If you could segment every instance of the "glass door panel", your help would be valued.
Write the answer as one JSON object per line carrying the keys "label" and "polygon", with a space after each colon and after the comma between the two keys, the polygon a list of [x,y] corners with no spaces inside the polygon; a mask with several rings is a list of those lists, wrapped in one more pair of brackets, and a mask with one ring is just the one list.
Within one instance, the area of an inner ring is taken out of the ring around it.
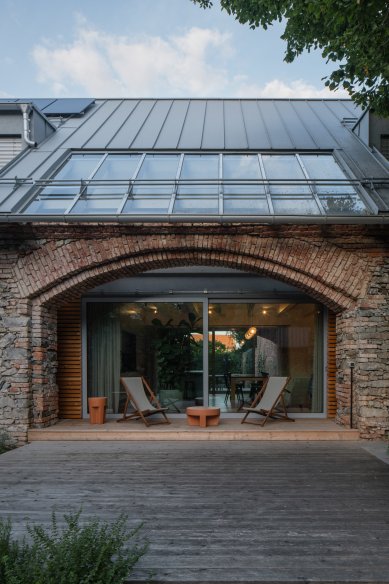
{"label": "glass door panel", "polygon": [[202,314],[203,306],[201,302],[145,302],[133,303],[111,302],[88,302],[87,307],[87,396],[104,396],[108,398],[107,413],[122,413],[126,397],[120,385],[120,376],[144,376],[147,380],[163,405],[168,407],[171,413],[185,413],[185,408],[190,405],[203,405],[203,323]]}
{"label": "glass door panel", "polygon": [[279,303],[270,304],[248,302],[250,303],[211,303],[209,309],[209,404],[218,406],[225,412],[239,412],[244,405],[249,405],[260,389],[267,375],[291,377],[286,396],[288,411],[296,413],[321,413],[323,409],[322,315],[319,306],[315,304]]}

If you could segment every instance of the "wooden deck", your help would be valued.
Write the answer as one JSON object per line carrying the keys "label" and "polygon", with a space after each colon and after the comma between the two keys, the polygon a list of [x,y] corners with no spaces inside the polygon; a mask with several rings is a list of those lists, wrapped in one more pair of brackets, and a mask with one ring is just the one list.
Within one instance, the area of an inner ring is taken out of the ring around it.
{"label": "wooden deck", "polygon": [[369,453],[362,442],[293,442],[237,441],[116,442],[36,442],[0,456],[0,513],[13,519],[16,533],[23,533],[26,519],[48,522],[54,506],[60,514],[82,505],[85,516],[96,514],[112,521],[124,510],[128,512],[131,526],[144,521],[143,533],[150,541],[149,551],[138,565],[129,582],[220,584],[289,583],[389,583],[389,466]]}
{"label": "wooden deck", "polygon": [[299,419],[294,422],[270,421],[263,427],[251,424],[241,424],[239,419],[221,418],[219,426],[212,426],[205,428],[189,426],[185,419],[172,418],[172,425],[163,424],[147,427],[140,421],[129,421],[119,424],[114,420],[109,420],[105,425],[92,425],[86,420],[62,420],[57,424],[47,428],[30,430],[28,435],[29,441],[67,440],[148,441],[171,441],[214,440],[218,441],[233,440],[253,441],[262,440],[307,440],[312,441],[321,440],[359,440],[359,434],[357,430],[352,430],[335,424],[333,420],[325,419]]}

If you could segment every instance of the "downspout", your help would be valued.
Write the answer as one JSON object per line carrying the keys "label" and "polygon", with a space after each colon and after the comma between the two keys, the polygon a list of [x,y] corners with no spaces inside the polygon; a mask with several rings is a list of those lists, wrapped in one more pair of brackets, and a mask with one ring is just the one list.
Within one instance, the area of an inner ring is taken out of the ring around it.
{"label": "downspout", "polygon": [[29,115],[31,111],[31,106],[28,104],[21,104],[20,106],[23,116],[23,138],[26,144],[32,147],[36,147],[37,143],[31,140],[29,136],[30,136],[30,120]]}

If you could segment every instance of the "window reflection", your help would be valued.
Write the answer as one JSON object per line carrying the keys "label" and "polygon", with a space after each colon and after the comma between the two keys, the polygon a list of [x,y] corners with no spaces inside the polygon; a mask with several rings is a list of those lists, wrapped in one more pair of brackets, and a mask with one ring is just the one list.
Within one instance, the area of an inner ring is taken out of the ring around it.
{"label": "window reflection", "polygon": [[[223,180],[245,181],[246,180],[261,180],[262,176],[257,155],[223,155]],[[223,190],[224,194],[265,194],[265,189],[263,185],[257,185],[237,184],[229,185],[225,183],[223,186]]]}
{"label": "window reflection", "polygon": [[[70,159],[54,177],[55,181],[73,181],[81,183],[81,180],[89,178],[93,171],[97,166],[102,157],[102,154],[92,155],[79,155],[73,155]],[[73,195],[78,193],[80,189],[80,184],[76,184],[69,186],[60,186],[54,185],[45,187],[40,194],[49,195],[53,194],[58,195],[64,194],[69,195]]]}
{"label": "window reflection", "polygon": [[218,213],[219,208],[218,205],[218,199],[208,199],[200,197],[194,199],[187,197],[178,197],[175,202],[173,213],[189,213],[197,214]]}
{"label": "window reflection", "polygon": [[[203,182],[210,181],[217,181],[219,176],[219,155],[185,155],[180,176],[180,180],[191,180]],[[218,185],[211,182],[208,184],[179,185],[178,194],[218,194]]]}
{"label": "window reflection", "polygon": [[140,185],[136,184],[133,188],[133,193],[137,195],[164,194],[171,194],[174,187],[174,182],[170,182],[167,185],[164,181],[171,179],[173,181],[176,179],[180,155],[162,155],[164,154],[155,155],[147,154],[137,175],[136,180],[156,181],[160,180],[161,184],[156,184]]}
{"label": "window reflection", "polygon": [[24,214],[35,214],[37,215],[42,214],[63,214],[69,207],[71,203],[71,199],[67,198],[59,199],[51,198],[46,199],[35,200],[25,209]]}
{"label": "window reflection", "polygon": [[[75,153],[52,178],[53,184],[43,187],[22,212],[33,214],[63,214],[76,201],[72,214],[102,213],[147,214],[185,213],[194,215],[224,213],[232,215],[265,215],[271,213],[286,215],[308,215],[324,213],[331,215],[357,215],[371,213],[354,186],[347,183],[347,177],[333,156],[329,154],[186,154],[97,153],[81,154]],[[281,184],[265,183],[272,180],[285,181]],[[68,181],[68,184],[56,186],[56,181]],[[127,193],[129,197],[121,211]],[[47,202],[48,198],[55,198],[54,202]]]}
{"label": "window reflection", "polygon": [[224,199],[224,213],[229,214],[238,214],[236,215],[245,214],[250,214],[265,215],[269,214],[269,207],[266,199],[257,197],[258,198],[237,197],[235,198],[229,197]]}
{"label": "window reflection", "polygon": [[[262,158],[267,178],[277,180],[285,180],[289,179],[306,181],[306,178],[295,155],[263,155]],[[311,192],[309,187],[305,184],[287,184],[283,185],[270,185],[270,192],[273,194],[307,194]]]}
{"label": "window reflection", "polygon": [[114,183],[100,186],[88,186],[87,191],[88,194],[103,194],[108,196],[112,194],[125,194],[128,190],[129,186],[127,181],[132,177],[140,161],[141,155],[119,155],[109,154],[93,176],[93,180],[105,181],[108,183],[115,180],[122,181],[126,181],[126,184],[121,184],[116,187]]}
{"label": "window reflection", "polygon": [[126,203],[122,212],[124,214],[128,213],[137,214],[166,214],[168,211],[170,203],[170,198],[155,197],[157,198],[131,199],[129,199]]}
{"label": "window reflection", "polygon": [[[330,179],[339,180],[344,180],[347,178],[333,157],[328,155],[301,155],[301,159],[310,177],[313,179],[328,181]],[[333,184],[315,185],[316,190],[318,194],[347,193],[355,194],[355,190],[353,186],[349,185],[342,185],[334,183]]]}
{"label": "window reflection", "polygon": [[82,199],[78,200],[70,212],[72,214],[105,214],[103,213],[112,214],[117,213],[117,211],[122,199],[117,197],[111,197],[106,199],[104,198],[98,198]]}
{"label": "window reflection", "polygon": [[304,215],[321,214],[318,206],[313,198],[305,198],[277,197],[273,197],[272,200],[275,213],[281,215]]}
{"label": "window reflection", "polygon": [[321,196],[320,199],[327,214],[330,215],[351,215],[366,214],[367,210],[365,206],[362,202],[357,196],[345,195],[331,196]]}

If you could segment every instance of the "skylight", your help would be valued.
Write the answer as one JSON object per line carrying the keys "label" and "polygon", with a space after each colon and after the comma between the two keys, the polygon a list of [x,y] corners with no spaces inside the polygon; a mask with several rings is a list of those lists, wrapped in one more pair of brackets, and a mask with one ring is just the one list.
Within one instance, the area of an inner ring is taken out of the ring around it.
{"label": "skylight", "polygon": [[307,215],[351,216],[371,213],[358,187],[358,181],[348,178],[332,154],[212,154],[113,153],[73,153],[65,163],[51,178],[38,181],[39,190],[21,213],[29,215],[156,215],[222,215],[226,216]]}

